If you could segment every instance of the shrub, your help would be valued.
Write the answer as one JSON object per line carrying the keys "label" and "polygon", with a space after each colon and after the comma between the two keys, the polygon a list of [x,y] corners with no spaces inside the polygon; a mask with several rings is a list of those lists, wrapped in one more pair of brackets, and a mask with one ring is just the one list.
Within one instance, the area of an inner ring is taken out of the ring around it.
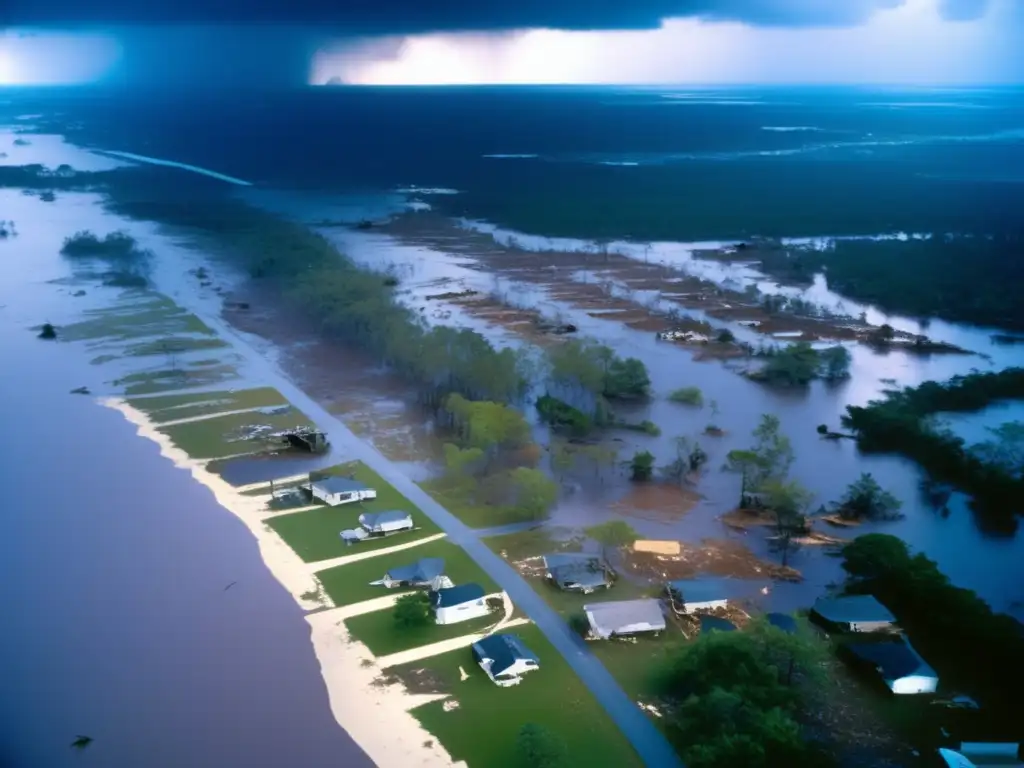
{"label": "shrub", "polygon": [[409,628],[427,625],[431,622],[432,614],[429,598],[425,592],[416,592],[404,595],[397,600],[393,609],[393,616],[396,626],[403,628]]}
{"label": "shrub", "polygon": [[671,401],[698,407],[703,407],[703,394],[699,387],[684,387],[674,391],[668,396]]}

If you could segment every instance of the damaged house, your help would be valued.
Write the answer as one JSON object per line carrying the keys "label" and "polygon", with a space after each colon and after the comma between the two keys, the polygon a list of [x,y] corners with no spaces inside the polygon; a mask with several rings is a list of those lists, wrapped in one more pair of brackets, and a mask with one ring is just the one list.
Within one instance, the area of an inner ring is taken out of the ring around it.
{"label": "damaged house", "polygon": [[584,605],[584,611],[590,626],[590,631],[593,636],[600,639],[607,639],[644,633],[659,633],[667,627],[660,600],[650,598],[624,601],[610,601]]}
{"label": "damaged house", "polygon": [[573,553],[546,554],[543,558],[546,578],[563,591],[577,591],[585,594],[589,594],[599,589],[612,587],[611,573],[602,559],[598,556]]}
{"label": "damaged house", "polygon": [[372,582],[370,586],[383,586],[387,588],[410,587],[425,587],[435,591],[453,586],[451,580],[444,574],[445,562],[443,558],[423,558],[418,561],[407,565],[389,569],[382,579]]}

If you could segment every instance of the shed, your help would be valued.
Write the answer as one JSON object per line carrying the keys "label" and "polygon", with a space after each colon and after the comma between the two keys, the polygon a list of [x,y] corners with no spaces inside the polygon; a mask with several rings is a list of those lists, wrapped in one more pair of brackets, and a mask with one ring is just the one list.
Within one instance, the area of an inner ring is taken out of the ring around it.
{"label": "shed", "polygon": [[865,643],[846,645],[846,651],[861,665],[873,668],[892,692],[899,695],[935,693],[938,687],[938,676],[905,639],[901,638],[891,642]]}
{"label": "shed", "polygon": [[584,611],[588,619],[592,634],[601,639],[647,632],[659,632],[665,629],[666,623],[660,602],[656,599],[638,599],[623,601],[611,601],[584,605]]}
{"label": "shed", "polygon": [[435,612],[435,620],[438,625],[452,624],[486,616],[490,611],[486,602],[486,592],[482,586],[473,583],[441,589],[431,592],[430,599]]}
{"label": "shed", "polygon": [[896,620],[893,614],[872,595],[857,595],[834,598],[819,598],[813,606],[811,615],[830,625],[846,631],[855,632],[872,632],[891,628]]}
{"label": "shed", "polygon": [[360,501],[364,499],[376,499],[376,491],[362,483],[353,479],[343,477],[329,476],[310,482],[309,488],[313,498],[322,501],[327,504],[333,506]]}
{"label": "shed", "polygon": [[732,593],[728,579],[720,578],[705,578],[672,581],[668,583],[667,588],[673,607],[677,612],[688,613],[704,610],[723,609],[727,607],[728,600]]}
{"label": "shed", "polygon": [[388,570],[382,579],[370,583],[375,586],[381,585],[388,588],[412,586],[429,586],[434,589],[453,586],[444,574],[445,562],[443,558],[423,558],[416,562]]}
{"label": "shed", "polygon": [[508,633],[498,633],[484,638],[472,645],[473,658],[493,682],[502,687],[506,687],[518,684],[525,673],[539,668],[539,661],[536,655],[526,647],[517,635]]}
{"label": "shed", "polygon": [[547,578],[561,589],[568,591],[577,591],[588,594],[602,588],[611,587],[611,580],[603,560],[599,556],[571,553],[548,554],[543,557]]}

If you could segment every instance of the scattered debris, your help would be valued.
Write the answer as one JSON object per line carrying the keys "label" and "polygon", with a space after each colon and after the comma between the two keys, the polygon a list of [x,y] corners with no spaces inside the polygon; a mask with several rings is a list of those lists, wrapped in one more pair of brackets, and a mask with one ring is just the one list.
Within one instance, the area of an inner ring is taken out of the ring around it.
{"label": "scattered debris", "polygon": [[442,705],[443,711],[448,712],[455,710],[459,707],[459,702],[454,699],[446,699]]}
{"label": "scattered debris", "polygon": [[86,295],[86,291],[81,289],[76,291],[71,295],[74,297],[81,297]]}
{"label": "scattered debris", "polygon": [[70,394],[90,395],[91,393],[88,387],[84,386],[70,390]]}
{"label": "scattered debris", "polygon": [[53,340],[57,338],[57,332],[55,327],[51,323],[46,323],[42,326],[37,338],[48,340]]}

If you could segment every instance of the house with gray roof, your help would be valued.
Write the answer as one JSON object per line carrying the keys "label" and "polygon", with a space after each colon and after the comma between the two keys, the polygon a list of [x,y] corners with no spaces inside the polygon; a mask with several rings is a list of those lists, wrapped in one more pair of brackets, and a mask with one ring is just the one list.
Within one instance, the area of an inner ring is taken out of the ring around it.
{"label": "house with gray roof", "polygon": [[657,633],[665,629],[666,623],[660,601],[656,599],[639,599],[623,601],[609,601],[584,605],[584,611],[590,625],[590,630],[594,637],[601,639],[651,632]]}
{"label": "house with gray roof", "polygon": [[374,536],[385,536],[395,533],[413,530],[414,526],[411,514],[400,510],[392,510],[380,512],[359,514],[358,520],[360,528],[342,530],[339,535],[348,543],[358,542]]}
{"label": "house with gray roof", "polygon": [[874,632],[887,630],[892,628],[896,620],[892,613],[872,595],[854,595],[834,598],[819,598],[815,603],[811,612],[812,617],[829,626],[848,632]]}
{"label": "house with gray roof", "polygon": [[377,494],[375,490],[356,480],[350,478],[335,476],[328,476],[309,482],[309,489],[314,499],[322,501],[330,506],[334,506],[361,501],[365,499],[375,499]]}
{"label": "house with gray roof", "polygon": [[611,587],[612,582],[609,572],[603,560],[599,556],[576,553],[558,553],[543,556],[547,578],[562,590],[579,592],[589,594],[599,589]]}
{"label": "house with gray roof", "polygon": [[374,586],[383,586],[387,588],[404,587],[428,587],[434,590],[453,586],[452,582],[444,575],[445,563],[444,558],[423,558],[415,562],[390,569],[385,573],[382,579],[370,583]]}
{"label": "house with gray roof", "polygon": [[431,592],[430,597],[431,604],[434,610],[436,623],[440,625],[458,623],[488,615],[490,611],[486,601],[486,590],[478,584],[471,583],[441,589]]}
{"label": "house with gray roof", "polygon": [[729,601],[752,596],[763,586],[763,582],[722,577],[705,576],[697,578],[671,581],[667,583],[666,590],[674,612],[681,614],[690,614],[726,608]]}
{"label": "house with gray roof", "polygon": [[535,654],[526,647],[519,636],[511,633],[496,633],[488,636],[473,644],[472,651],[474,660],[496,685],[506,687],[519,684],[524,674],[539,668],[539,660]]}

